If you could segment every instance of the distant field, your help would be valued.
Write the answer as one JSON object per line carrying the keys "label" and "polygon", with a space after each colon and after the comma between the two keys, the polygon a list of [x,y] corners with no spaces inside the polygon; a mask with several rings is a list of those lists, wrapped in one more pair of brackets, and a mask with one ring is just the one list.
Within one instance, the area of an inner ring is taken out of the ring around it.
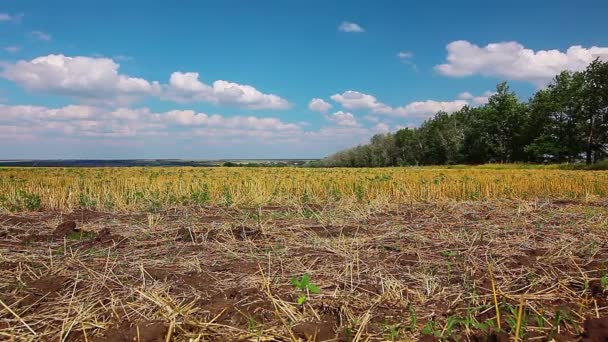
{"label": "distant field", "polygon": [[74,160],[66,159],[64,160],[0,160],[0,167],[98,167],[132,167],[136,166],[145,167],[171,167],[181,166],[204,167],[222,166],[227,163],[230,164],[247,166],[252,165],[268,166],[279,165],[283,166],[296,165],[302,165],[310,161],[315,161],[312,159],[233,159],[211,160],[162,159],[138,159],[116,160]]}
{"label": "distant field", "polygon": [[50,210],[87,209],[127,211],[134,210],[152,211],[170,207],[211,205],[234,206],[285,205],[352,203],[402,203],[419,202],[549,198],[556,199],[587,199],[606,196],[608,192],[608,173],[600,171],[580,171],[547,169],[487,168],[446,169],[440,168],[320,169],[294,168],[207,168],[176,167],[170,168],[135,168],[0,168],[0,207],[10,211],[43,209]]}

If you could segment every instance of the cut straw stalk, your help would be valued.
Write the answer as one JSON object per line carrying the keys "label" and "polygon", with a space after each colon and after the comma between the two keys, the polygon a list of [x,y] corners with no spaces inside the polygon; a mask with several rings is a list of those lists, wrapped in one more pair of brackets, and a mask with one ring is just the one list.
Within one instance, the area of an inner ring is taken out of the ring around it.
{"label": "cut straw stalk", "polygon": [[523,313],[523,309],[525,304],[525,299],[523,294],[522,293],[520,300],[520,304],[518,309],[518,313],[516,327],[515,337],[515,341],[519,341],[520,339],[520,334],[522,322]]}
{"label": "cut straw stalk", "polygon": [[488,268],[490,276],[492,288],[494,304],[495,305],[496,319],[498,328],[500,331],[501,327],[500,310],[499,308],[497,291],[494,277],[491,264],[488,264]]}
{"label": "cut straw stalk", "polygon": [[10,313],[22,323],[33,335],[37,335],[35,331],[16,313],[0,299],[0,304]]}

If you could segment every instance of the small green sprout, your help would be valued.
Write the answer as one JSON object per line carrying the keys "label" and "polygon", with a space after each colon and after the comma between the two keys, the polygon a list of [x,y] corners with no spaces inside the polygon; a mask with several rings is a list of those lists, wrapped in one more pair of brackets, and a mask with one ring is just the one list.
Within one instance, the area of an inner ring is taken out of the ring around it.
{"label": "small green sprout", "polygon": [[414,309],[412,304],[409,305],[410,318],[410,322],[409,329],[413,332],[417,330],[417,316]]}
{"label": "small green sprout", "polygon": [[605,272],[600,279],[600,284],[601,282],[602,287],[604,290],[608,290],[608,277]]}
{"label": "small green sprout", "polygon": [[396,341],[399,339],[400,331],[400,325],[398,324],[389,324],[385,322],[382,323],[384,334],[386,339],[390,341]]}
{"label": "small green sprout", "polygon": [[441,331],[438,330],[436,326],[436,322],[432,320],[426,322],[421,331],[422,335],[428,335],[438,337],[441,335]]}
{"label": "small green sprout", "polygon": [[320,289],[314,284],[310,282],[310,276],[307,272],[298,279],[295,277],[291,279],[291,283],[298,289],[303,293],[298,297],[297,301],[299,305],[303,305],[307,301],[309,293],[313,293],[317,294],[320,293]]}

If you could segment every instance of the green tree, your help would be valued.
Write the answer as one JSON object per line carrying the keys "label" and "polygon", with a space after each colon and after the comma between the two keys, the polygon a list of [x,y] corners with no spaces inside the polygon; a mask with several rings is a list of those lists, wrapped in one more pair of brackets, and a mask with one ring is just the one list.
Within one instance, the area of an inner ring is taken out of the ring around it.
{"label": "green tree", "polygon": [[511,92],[509,86],[505,81],[497,85],[496,94],[490,97],[488,103],[485,107],[486,120],[485,125],[488,130],[489,142],[494,157],[501,162],[512,162],[525,160],[525,137],[524,133],[528,118],[527,111],[525,105],[520,102],[514,92]]}
{"label": "green tree", "polygon": [[602,62],[597,58],[587,67],[584,73],[585,86],[584,91],[584,104],[582,112],[582,118],[578,122],[584,135],[586,162],[588,164],[595,162],[606,155],[606,146],[608,143],[608,62]]}
{"label": "green tree", "polygon": [[433,118],[428,120],[423,123],[418,132],[420,139],[422,149],[421,164],[431,165],[436,164],[452,164],[457,163],[462,159],[460,153],[463,137],[462,130],[455,117],[443,112],[439,112]]}
{"label": "green tree", "polygon": [[564,71],[558,75],[550,85],[545,89],[538,91],[530,102],[529,107],[530,117],[527,132],[529,140],[526,150],[534,161],[542,161],[548,159],[558,162],[574,162],[582,149],[579,133],[577,127],[577,120],[581,115],[584,84],[584,78],[582,73]]}
{"label": "green tree", "polygon": [[419,137],[418,131],[415,129],[406,128],[398,130],[395,134],[395,143],[398,151],[399,157],[399,165],[418,165],[420,162],[420,151],[422,150],[422,146]]}

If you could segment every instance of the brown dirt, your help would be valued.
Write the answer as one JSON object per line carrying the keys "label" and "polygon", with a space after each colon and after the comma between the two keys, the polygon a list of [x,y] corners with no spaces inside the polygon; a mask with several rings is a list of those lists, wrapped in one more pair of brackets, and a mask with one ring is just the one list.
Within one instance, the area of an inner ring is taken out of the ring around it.
{"label": "brown dirt", "polygon": [[258,239],[262,237],[262,232],[256,228],[250,227],[236,227],[226,231],[218,230],[212,230],[207,233],[207,239],[223,243],[234,240],[242,241],[245,240],[254,240]]}
{"label": "brown dirt", "polygon": [[584,328],[583,339],[584,342],[604,342],[608,341],[608,318],[604,317],[605,318],[599,318],[589,319],[585,320],[583,324]]}
{"label": "brown dirt", "polygon": [[302,322],[293,327],[293,331],[295,335],[307,341],[325,341],[334,340],[336,336],[334,323],[330,321],[314,321],[312,322]]}
{"label": "brown dirt", "polygon": [[[203,208],[155,213],[155,225],[149,224],[147,213],[103,213],[80,211],[73,213],[19,213],[0,217],[0,299],[37,333],[39,340],[56,340],[63,328],[73,323],[68,340],[79,341],[129,341],[137,338],[138,328],[140,340],[164,341],[171,321],[175,321],[172,339],[178,341],[200,338],[208,341],[287,340],[345,341],[361,330],[361,340],[389,340],[387,326],[396,326],[397,340],[438,340],[421,334],[424,322],[435,321],[437,335],[444,331],[449,318],[470,316],[485,325],[496,321],[488,263],[492,265],[504,329],[522,295],[526,300],[526,339],[605,341],[608,295],[600,280],[608,264],[608,206],[601,203],[505,202],[421,204],[366,208],[331,206],[313,206],[316,214],[308,218],[295,207],[233,208]],[[456,324],[449,335],[472,341],[505,341],[513,337],[513,331],[498,334]],[[32,340],[31,332],[20,320],[3,310],[0,314],[0,336],[10,336],[17,340]],[[307,272],[321,293],[306,293],[290,283]],[[560,316],[559,331],[538,327],[531,308],[541,312],[552,326]],[[66,235],[79,230],[96,233],[85,240],[63,239]],[[295,302],[303,293],[308,297],[304,306]],[[417,326],[411,329],[412,310],[417,318]],[[581,319],[598,315],[601,319]]]}
{"label": "brown dirt", "polygon": [[353,226],[341,226],[343,227],[338,226],[328,225],[329,226],[321,225],[316,226],[311,226],[305,227],[305,230],[312,231],[318,236],[327,238],[332,237],[338,237],[342,236],[351,237],[355,236],[357,233],[364,234],[364,229],[359,227]]}
{"label": "brown dirt", "polygon": [[59,224],[54,231],[53,234],[56,237],[62,238],[73,232],[78,232],[79,230],[75,221],[71,220],[67,220]]}
{"label": "brown dirt", "polygon": [[0,214],[0,224],[13,225],[25,225],[37,222],[37,218],[19,217],[21,216],[8,215]]}
{"label": "brown dirt", "polygon": [[98,342],[131,342],[135,341],[148,342],[164,342],[168,331],[168,327],[164,321],[144,321],[133,324],[126,322],[115,328],[111,328],[105,331],[103,336],[98,337],[93,341]]}

